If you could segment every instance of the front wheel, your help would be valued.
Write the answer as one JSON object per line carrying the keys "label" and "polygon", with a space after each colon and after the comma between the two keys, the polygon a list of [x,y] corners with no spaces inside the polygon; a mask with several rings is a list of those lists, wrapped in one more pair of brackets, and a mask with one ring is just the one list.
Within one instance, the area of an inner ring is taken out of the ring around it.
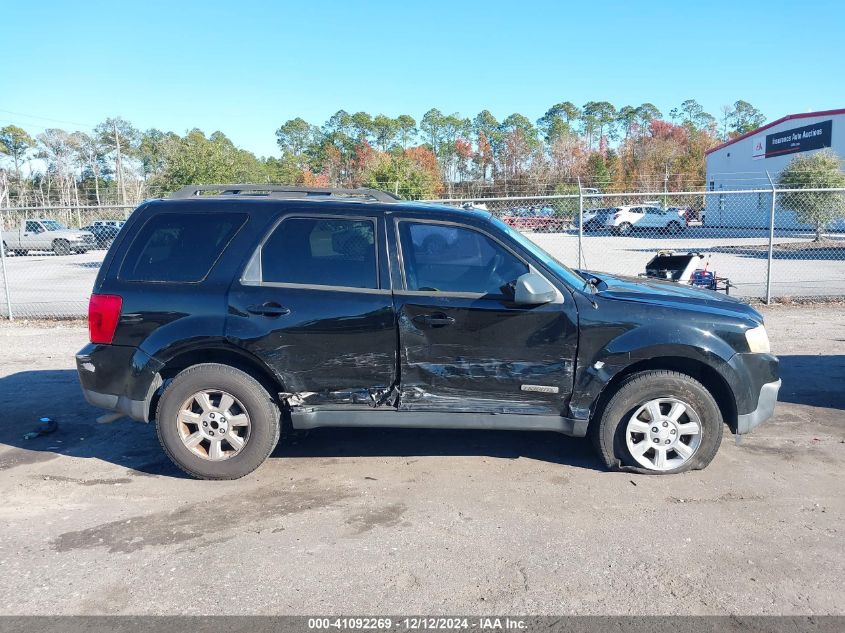
{"label": "front wheel", "polygon": [[690,376],[677,372],[665,370],[651,370],[633,374],[625,379],[600,413],[600,418],[591,424],[591,436],[601,459],[607,468],[628,470],[645,474],[669,474],[704,468],[712,461],[721,443],[724,423],[720,410],[711,393],[699,382]]}
{"label": "front wheel", "polygon": [[667,225],[667,229],[670,234],[679,234],[682,230],[682,225],[678,222],[673,220]]}
{"label": "front wheel", "polygon": [[628,235],[632,232],[633,228],[632,224],[626,222],[622,222],[618,227],[618,233],[622,235]]}
{"label": "front wheel", "polygon": [[264,387],[247,373],[226,365],[209,363],[192,366],[176,376],[161,396],[156,415],[156,422],[159,439],[166,453],[177,466],[192,476],[203,479],[236,479],[249,474],[264,462],[277,444],[280,433],[280,411]]}

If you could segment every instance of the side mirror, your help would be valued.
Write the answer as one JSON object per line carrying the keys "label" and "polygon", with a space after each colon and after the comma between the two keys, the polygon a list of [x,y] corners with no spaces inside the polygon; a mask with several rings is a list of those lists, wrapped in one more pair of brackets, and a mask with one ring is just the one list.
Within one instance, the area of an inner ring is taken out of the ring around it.
{"label": "side mirror", "polygon": [[558,291],[551,283],[539,274],[529,272],[522,275],[516,280],[514,292],[514,303],[522,305],[539,305],[553,302],[558,296]]}

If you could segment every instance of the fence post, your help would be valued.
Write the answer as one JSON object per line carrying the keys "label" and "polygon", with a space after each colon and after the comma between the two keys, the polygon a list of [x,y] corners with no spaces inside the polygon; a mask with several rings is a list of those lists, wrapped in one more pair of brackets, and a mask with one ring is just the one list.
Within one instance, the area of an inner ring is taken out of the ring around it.
{"label": "fence post", "polygon": [[578,178],[579,198],[579,207],[578,230],[578,268],[583,269],[583,194],[583,190],[581,184],[580,177]]}
{"label": "fence post", "polygon": [[772,191],[772,197],[770,213],[768,250],[767,269],[765,302],[768,306],[771,302],[771,284],[772,272],[773,250],[776,200],[776,190],[775,185],[768,171],[766,171]]}
{"label": "fence post", "polygon": [[1,240],[0,243],[0,266],[2,269],[3,284],[9,321],[13,320],[11,301],[6,266],[6,257],[5,248]]}

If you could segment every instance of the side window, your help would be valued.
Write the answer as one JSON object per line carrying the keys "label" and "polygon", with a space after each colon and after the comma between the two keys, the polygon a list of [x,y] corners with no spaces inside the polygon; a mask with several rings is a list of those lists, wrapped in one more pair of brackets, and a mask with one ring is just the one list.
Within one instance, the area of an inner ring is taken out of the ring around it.
{"label": "side window", "polygon": [[160,213],[147,221],[138,233],[124,258],[119,279],[130,281],[173,282],[198,282],[205,278],[228,244],[247,219],[246,213]]}
{"label": "side window", "polygon": [[289,218],[282,221],[262,247],[261,254],[262,281],[267,282],[362,288],[378,288],[375,230],[374,222],[367,220],[359,220],[308,218]]}
{"label": "side window", "polygon": [[399,228],[406,285],[408,290],[451,292],[463,292],[501,295],[509,293],[508,285],[529,270],[527,265],[494,240],[477,231],[467,228],[444,225],[403,221],[399,223]]}
{"label": "side window", "polygon": [[43,229],[39,223],[34,221],[27,221],[25,225],[25,231],[33,233],[41,233]]}

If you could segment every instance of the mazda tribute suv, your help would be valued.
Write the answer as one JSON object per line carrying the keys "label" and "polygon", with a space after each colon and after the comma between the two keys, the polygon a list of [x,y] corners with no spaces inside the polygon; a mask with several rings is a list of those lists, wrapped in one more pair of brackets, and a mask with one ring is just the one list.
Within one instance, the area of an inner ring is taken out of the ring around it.
{"label": "mazda tribute suv", "polygon": [[540,431],[591,437],[604,467],[647,473],[674,473],[706,467],[718,450],[725,426],[742,436],[772,415],[781,381],[761,315],[750,306],[726,296],[677,284],[567,268],[535,243],[487,212],[401,201],[383,192],[363,189],[309,189],[259,185],[187,186],[169,198],[141,203],[118,234],[99,271],[89,305],[90,342],[76,357],[81,386],[89,403],[155,425],[164,451],[185,472],[204,479],[232,479],[253,471],[270,455],[283,433],[320,427],[398,427]]}

